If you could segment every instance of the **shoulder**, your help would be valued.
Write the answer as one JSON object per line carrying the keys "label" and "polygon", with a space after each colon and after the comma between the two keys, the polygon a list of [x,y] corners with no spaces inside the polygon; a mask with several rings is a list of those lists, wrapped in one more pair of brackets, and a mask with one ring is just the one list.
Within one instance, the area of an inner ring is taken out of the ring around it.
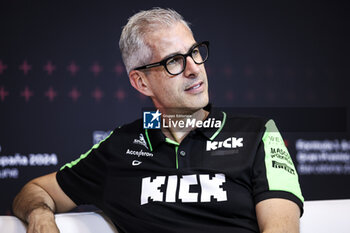
{"label": "shoulder", "polygon": [[233,113],[229,111],[222,111],[226,114],[226,118],[225,127],[228,128],[235,130],[252,132],[263,131],[266,129],[266,125],[271,119],[265,117],[254,115],[247,114]]}
{"label": "shoulder", "polygon": [[133,121],[132,122],[121,125],[117,127],[113,130],[111,132],[104,140],[102,140],[98,143],[100,148],[101,147],[107,146],[111,144],[115,145],[119,145],[125,142],[126,141],[130,141],[130,138],[134,138],[138,135],[143,132],[143,130],[142,119],[137,119]]}
{"label": "shoulder", "polygon": [[118,127],[113,130],[114,133],[126,133],[135,132],[139,132],[143,131],[143,124],[142,119],[137,119],[129,123],[125,124],[122,125]]}

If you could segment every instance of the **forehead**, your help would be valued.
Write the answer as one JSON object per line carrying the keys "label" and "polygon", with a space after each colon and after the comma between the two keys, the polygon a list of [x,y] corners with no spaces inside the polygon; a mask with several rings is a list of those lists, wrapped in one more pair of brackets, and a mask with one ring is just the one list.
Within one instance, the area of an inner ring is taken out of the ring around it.
{"label": "forehead", "polygon": [[170,27],[162,28],[148,35],[148,45],[152,48],[153,56],[152,60],[162,59],[170,54],[177,53],[186,53],[191,47],[195,42],[194,38],[191,31],[184,25],[181,23],[177,23]]}

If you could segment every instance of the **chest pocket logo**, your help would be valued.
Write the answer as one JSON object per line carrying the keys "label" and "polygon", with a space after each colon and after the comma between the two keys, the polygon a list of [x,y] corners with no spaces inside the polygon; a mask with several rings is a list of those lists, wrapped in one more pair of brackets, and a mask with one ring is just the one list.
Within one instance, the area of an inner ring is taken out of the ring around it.
{"label": "chest pocket logo", "polygon": [[206,151],[210,151],[219,149],[220,148],[225,148],[232,149],[236,148],[243,147],[243,138],[230,137],[223,141],[212,141],[208,140],[206,144]]}

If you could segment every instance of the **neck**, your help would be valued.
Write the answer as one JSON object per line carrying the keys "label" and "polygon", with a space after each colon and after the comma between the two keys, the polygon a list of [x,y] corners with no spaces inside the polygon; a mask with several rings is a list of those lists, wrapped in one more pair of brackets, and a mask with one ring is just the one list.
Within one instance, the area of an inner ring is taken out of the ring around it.
{"label": "neck", "polygon": [[[166,113],[162,115],[166,116],[165,121],[172,122],[178,122],[182,121],[186,122],[186,121],[190,115],[192,121],[194,118],[196,122],[197,121],[199,120],[201,121],[205,120],[209,113],[205,110],[204,109],[200,109],[196,111],[191,113],[185,112],[187,113]],[[166,126],[168,127],[162,127],[162,129],[161,129],[163,133],[166,137],[179,143],[188,135],[190,131],[196,129],[194,128],[187,128],[182,126],[178,124],[170,124]]]}

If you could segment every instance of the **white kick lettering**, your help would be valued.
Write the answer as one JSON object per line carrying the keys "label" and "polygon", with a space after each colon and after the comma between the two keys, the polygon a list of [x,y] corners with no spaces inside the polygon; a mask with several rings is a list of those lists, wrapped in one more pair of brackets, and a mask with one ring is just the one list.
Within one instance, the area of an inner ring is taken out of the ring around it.
{"label": "white kick lettering", "polygon": [[[225,174],[215,174],[210,180],[210,176],[206,174],[202,174],[198,175],[195,174],[191,175],[178,176],[176,175],[168,176],[167,181],[165,185],[166,176],[158,176],[151,181],[151,177],[147,177],[142,179],[141,195],[141,205],[148,204],[150,200],[154,202],[164,202],[173,203],[177,200],[183,203],[210,202],[212,196],[218,202],[227,201],[227,193],[222,186],[226,183]],[[200,186],[201,192],[200,199],[198,199],[200,193],[194,192],[190,192],[190,186]],[[164,198],[164,193],[160,189],[162,185],[164,185],[165,191],[165,201]],[[178,189],[178,197],[176,195]],[[177,184],[179,179],[179,185]]]}
{"label": "white kick lettering", "polygon": [[224,147],[225,148],[232,148],[243,147],[243,138],[240,138],[232,137],[227,139],[223,141],[207,141],[206,147],[206,151],[216,150],[216,149]]}
{"label": "white kick lettering", "polygon": [[182,202],[197,202],[198,200],[198,194],[196,193],[190,193],[190,186],[198,184],[197,177],[196,175],[185,175],[180,179],[179,198],[180,200],[181,198]]}
{"label": "white kick lettering", "polygon": [[177,179],[178,181],[177,176],[173,175],[174,176],[169,176],[168,179],[167,187],[168,187],[166,191],[166,202],[176,202],[176,195]]}
{"label": "white kick lettering", "polygon": [[[202,189],[201,202],[210,202],[212,196],[218,201],[226,201],[227,199],[227,195],[226,191],[224,191],[219,187],[225,183],[225,176],[222,174],[217,174],[211,179],[210,180],[209,175],[200,175],[200,181]],[[218,190],[222,190],[221,192],[218,192]]]}
{"label": "white kick lettering", "polygon": [[143,178],[142,181],[141,200],[141,205],[146,204],[148,203],[148,199],[149,197],[154,201],[162,201],[163,199],[163,193],[159,190],[160,186],[164,184],[165,180],[165,176],[157,176],[152,182],[150,177]]}

